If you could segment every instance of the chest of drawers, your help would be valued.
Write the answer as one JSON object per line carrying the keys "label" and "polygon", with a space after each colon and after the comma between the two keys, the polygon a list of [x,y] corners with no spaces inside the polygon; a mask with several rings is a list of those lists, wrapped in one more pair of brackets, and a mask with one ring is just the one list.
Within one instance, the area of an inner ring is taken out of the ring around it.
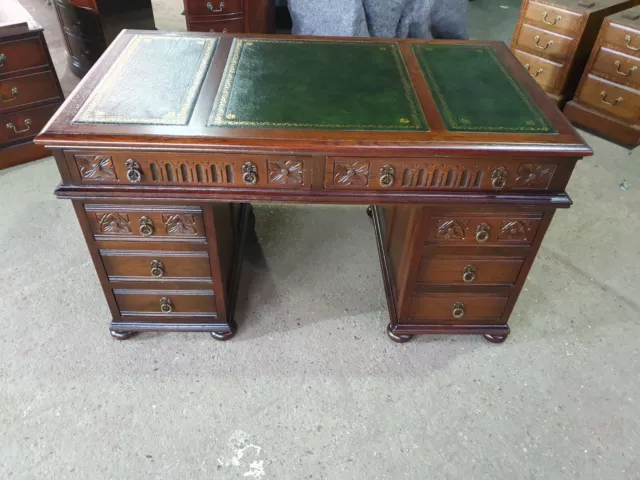
{"label": "chest of drawers", "polygon": [[631,147],[637,146],[640,142],[640,7],[635,7],[606,18],[574,98],[565,108],[565,115],[572,121],[621,144]]}
{"label": "chest of drawers", "polygon": [[511,50],[529,73],[557,104],[561,108],[573,95],[597,36],[599,28],[605,16],[628,8],[638,4],[640,0],[559,0],[555,1],[537,0],[524,0],[511,43]]}
{"label": "chest of drawers", "polygon": [[33,138],[44,126],[63,100],[63,95],[45,40],[42,29],[16,0],[5,0],[0,13],[0,169],[48,156],[49,151],[33,143]]}
{"label": "chest of drawers", "polygon": [[184,0],[184,6],[188,31],[200,32],[223,33],[275,33],[275,23],[276,19],[275,0]]}
{"label": "chest of drawers", "polygon": [[155,25],[151,0],[53,0],[65,41],[67,58],[69,67],[76,76],[83,77],[100,57],[107,47],[123,29],[128,28],[155,30]]}
{"label": "chest of drawers", "polygon": [[[502,43],[332,38],[214,34],[148,34],[127,30],[99,62],[37,140],[52,149],[63,179],[56,194],[73,202],[112,313],[111,332],[117,339],[144,330],[210,331],[218,339],[229,339],[235,331],[233,308],[249,202],[367,205],[373,221],[389,309],[388,336],[399,343],[416,334],[450,333],[481,334],[494,343],[504,341],[509,333],[508,320],[555,210],[571,206],[565,189],[577,160],[591,152],[566,119]],[[300,267],[313,276],[305,258],[298,258]],[[482,71],[484,82],[472,81]]]}

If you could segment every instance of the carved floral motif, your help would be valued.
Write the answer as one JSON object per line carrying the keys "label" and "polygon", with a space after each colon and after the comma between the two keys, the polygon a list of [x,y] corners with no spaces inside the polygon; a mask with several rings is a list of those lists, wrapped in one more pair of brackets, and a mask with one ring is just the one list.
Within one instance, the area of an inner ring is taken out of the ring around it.
{"label": "carved floral motif", "polygon": [[547,188],[555,171],[556,166],[553,164],[522,164],[519,166],[518,175],[515,181],[515,185],[522,187],[537,188]]}
{"label": "carved floral motif", "polygon": [[281,161],[267,160],[268,174],[268,182],[272,184],[280,184],[285,185],[289,184],[296,185],[303,183],[302,162],[293,160]]}
{"label": "carved floral motif", "polygon": [[466,226],[459,220],[448,220],[441,223],[438,227],[435,238],[439,240],[464,240],[466,236]]}
{"label": "carved floral motif", "polygon": [[370,166],[369,162],[361,162],[335,161],[334,185],[347,186],[353,185],[360,186],[367,186],[369,179],[368,180]]}
{"label": "carved floral motif", "polygon": [[516,241],[527,241],[527,234],[531,229],[529,222],[519,221],[504,221],[499,235],[497,240]]}
{"label": "carved floral motif", "polygon": [[163,216],[163,220],[165,224],[167,233],[169,235],[197,235],[197,231],[195,219],[194,215],[174,214],[173,215]]}
{"label": "carved floral motif", "polygon": [[116,180],[117,177],[113,163],[112,158],[113,157],[100,155],[96,156],[89,155],[91,156],[77,156],[75,157],[81,178],[84,180],[94,180],[99,181],[112,180]]}
{"label": "carved floral motif", "polygon": [[108,213],[99,218],[100,230],[102,233],[117,234],[126,234],[131,233],[129,222],[129,216],[125,214],[112,213]]}

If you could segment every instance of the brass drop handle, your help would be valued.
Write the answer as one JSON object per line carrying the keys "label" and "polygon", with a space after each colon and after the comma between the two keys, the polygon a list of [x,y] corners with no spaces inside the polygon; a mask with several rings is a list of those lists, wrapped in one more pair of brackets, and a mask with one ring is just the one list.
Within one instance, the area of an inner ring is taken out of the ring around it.
{"label": "brass drop handle", "polygon": [[551,46],[553,45],[553,40],[551,40],[547,41],[545,45],[543,46],[539,44],[540,39],[541,39],[539,35],[536,35],[534,38],[535,42],[535,46],[540,49],[545,50]]}
{"label": "brass drop handle", "polygon": [[380,183],[381,187],[386,188],[393,186],[395,179],[395,167],[388,165],[384,165],[380,170]]}
{"label": "brass drop handle", "polygon": [[476,270],[474,266],[470,265],[469,265],[464,268],[462,276],[463,282],[468,283],[472,283],[476,278]]}
{"label": "brass drop handle", "polygon": [[[224,28],[221,33],[227,33],[228,29],[226,28]],[[215,33],[216,33],[215,29],[210,29],[210,32]]]}
{"label": "brass drop handle", "polygon": [[153,221],[148,216],[144,216],[140,218],[139,224],[139,228],[140,234],[144,237],[148,237],[154,234],[155,229]]}
{"label": "brass drop handle", "polygon": [[489,224],[483,222],[483,223],[479,224],[476,229],[476,241],[479,243],[484,243],[488,241],[490,237],[490,232],[491,228]]}
{"label": "brass drop handle", "polygon": [[626,76],[630,76],[633,72],[637,71],[638,67],[636,66],[632,66],[627,73],[620,70],[621,65],[621,61],[615,61],[614,63],[616,67],[616,72],[621,75]]}
{"label": "brass drop handle", "polygon": [[7,123],[6,127],[11,130],[15,133],[22,133],[26,132],[30,130],[31,122],[32,121],[28,118],[24,120],[24,125],[27,127],[22,129],[17,129],[17,127],[12,123]]}
{"label": "brass drop handle", "polygon": [[622,103],[623,99],[622,97],[618,97],[612,102],[606,100],[607,96],[607,95],[606,91],[602,90],[600,94],[602,98],[601,101],[606,104],[610,106],[615,106],[621,103]]}
{"label": "brass drop handle", "polygon": [[243,181],[247,184],[251,185],[255,185],[258,180],[257,171],[257,167],[251,162],[245,162],[242,167]]}
{"label": "brass drop handle", "polygon": [[150,272],[152,277],[158,279],[162,278],[164,275],[164,265],[162,261],[158,260],[153,260],[151,263],[151,268]]}
{"label": "brass drop handle", "polygon": [[506,185],[507,181],[507,175],[508,173],[505,167],[497,167],[492,173],[491,180],[493,189],[498,191],[503,189]]}
{"label": "brass drop handle", "polygon": [[173,305],[172,300],[166,297],[162,297],[160,300],[160,311],[165,314],[170,314],[173,310]]}
{"label": "brass drop handle", "polygon": [[452,309],[452,314],[454,318],[459,319],[463,318],[465,314],[465,307],[464,303],[460,302],[457,302],[453,304]]}
{"label": "brass drop handle", "polygon": [[[625,37],[626,45],[628,48],[634,51],[640,51],[640,47],[635,47],[631,46],[631,42],[632,38],[631,35],[626,35]],[[640,38],[640,35],[637,35],[638,38]]]}
{"label": "brass drop handle", "polygon": [[13,87],[11,90],[11,93],[12,97],[6,100],[2,94],[0,94],[0,101],[4,103],[6,103],[11,102],[16,100],[18,95],[18,89],[17,87]]}
{"label": "brass drop handle", "polygon": [[224,2],[220,2],[219,7],[215,9],[212,3],[213,2],[208,2],[206,5],[207,8],[213,12],[216,13],[222,12],[224,9]]}
{"label": "brass drop handle", "polygon": [[139,163],[132,159],[128,159],[125,163],[126,173],[127,179],[132,183],[140,183],[142,178],[142,174]]}
{"label": "brass drop handle", "polygon": [[524,66],[527,71],[534,78],[538,76],[543,72],[543,68],[538,68],[535,73],[531,73],[530,70],[530,66],[529,64],[525,64]]}
{"label": "brass drop handle", "polygon": [[551,21],[547,20],[548,14],[548,13],[549,12],[545,11],[543,12],[542,13],[542,18],[543,22],[549,25],[554,25],[559,21],[561,20],[561,16],[559,15],[554,18],[553,21]]}
{"label": "brass drop handle", "polygon": [[6,60],[6,55],[4,54],[0,54],[0,68],[4,67]]}

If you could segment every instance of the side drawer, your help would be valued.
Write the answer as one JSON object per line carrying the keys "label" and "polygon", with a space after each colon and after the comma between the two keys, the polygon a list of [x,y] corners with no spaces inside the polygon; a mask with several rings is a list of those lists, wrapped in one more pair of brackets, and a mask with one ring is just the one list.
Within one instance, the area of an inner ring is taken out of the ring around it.
{"label": "side drawer", "polygon": [[212,283],[208,252],[204,251],[160,251],[138,250],[118,250],[102,249],[100,253],[102,261],[110,281],[198,282],[203,283]]}
{"label": "side drawer", "polygon": [[525,261],[525,257],[481,256],[467,255],[469,256],[441,254],[429,252],[421,258],[417,279],[418,284],[437,286],[456,285],[473,286],[477,285],[484,286],[514,286]]}
{"label": "side drawer", "polygon": [[581,87],[579,97],[580,102],[610,114],[621,119],[634,121],[640,118],[640,91],[639,91],[610,82],[591,75],[588,75]]}
{"label": "side drawer", "polygon": [[22,40],[0,43],[0,75],[43,66],[48,64],[44,48],[41,42],[41,37]]}
{"label": "side drawer", "polygon": [[516,49],[513,53],[528,72],[536,81],[539,85],[548,90],[560,90],[562,86],[557,84],[562,71],[563,65],[535,55]]}
{"label": "side drawer", "polygon": [[107,241],[111,240],[126,241],[159,242],[183,242],[206,243],[206,236],[201,209],[197,207],[179,206],[175,207],[155,206],[135,206],[125,205],[85,204],[85,211],[87,215],[89,225],[97,241]]}
{"label": "side drawer", "polygon": [[632,55],[638,55],[640,52],[640,35],[637,31],[624,26],[612,23],[608,23],[604,35],[604,42],[609,43],[609,44],[618,48],[623,52]]}
{"label": "side drawer", "polygon": [[628,55],[603,47],[598,50],[591,72],[608,77],[619,83],[631,85],[635,88],[640,88],[640,58]]}
{"label": "side drawer", "polygon": [[195,15],[210,16],[218,16],[230,14],[237,14],[243,12],[243,0],[188,0],[184,1],[186,14],[189,16]]}
{"label": "side drawer", "polygon": [[452,324],[492,324],[505,323],[501,319],[509,299],[509,295],[489,294],[468,294],[431,293],[414,295],[410,308],[410,317],[413,322],[426,324],[434,322]]}
{"label": "side drawer", "polygon": [[186,317],[201,316],[216,317],[216,312],[214,292],[210,290],[144,290],[114,289],[113,291],[118,308],[123,317],[132,316],[159,317]]}
{"label": "side drawer", "polygon": [[581,14],[563,9],[556,5],[553,6],[533,1],[530,1],[524,15],[525,19],[542,25],[549,30],[571,33],[578,33],[580,26]]}
{"label": "side drawer", "polygon": [[209,17],[197,17],[188,19],[188,31],[199,32],[224,33],[244,33],[244,21],[243,17],[231,19],[216,19],[210,20]]}
{"label": "side drawer", "polygon": [[311,162],[307,157],[293,156],[237,155],[168,153],[110,152],[95,153],[91,152],[66,151],[66,156],[72,175],[77,183],[129,184],[154,185],[200,185],[249,188],[253,187],[302,188],[311,188]]}
{"label": "side drawer", "polygon": [[478,213],[461,213],[457,212],[443,213],[429,213],[429,218],[422,222],[422,239],[428,245],[465,246],[528,246],[532,244],[544,215],[543,213],[504,212]]}
{"label": "side drawer", "polygon": [[572,53],[572,46],[573,38],[534,27],[523,23],[517,42],[518,46],[551,58],[558,60],[565,60],[570,58]]}
{"label": "side drawer", "polygon": [[53,101],[57,99],[62,100],[57,86],[57,82],[52,71],[49,71],[7,79],[0,80],[0,112],[38,102],[49,101]]}
{"label": "side drawer", "polygon": [[556,175],[558,163],[540,163],[534,159],[507,159],[491,164],[481,164],[475,159],[456,159],[452,161],[441,158],[429,158],[412,160],[392,158],[352,157],[327,157],[325,184],[328,189],[354,190],[358,189],[403,191],[408,190],[422,191],[437,190],[466,191],[485,191],[552,190],[563,191],[568,176]]}
{"label": "side drawer", "polygon": [[42,130],[44,126],[55,112],[61,104],[53,104],[34,108],[26,110],[19,110],[12,113],[6,113],[0,116],[2,125],[0,125],[0,143],[12,142],[27,138],[33,137]]}

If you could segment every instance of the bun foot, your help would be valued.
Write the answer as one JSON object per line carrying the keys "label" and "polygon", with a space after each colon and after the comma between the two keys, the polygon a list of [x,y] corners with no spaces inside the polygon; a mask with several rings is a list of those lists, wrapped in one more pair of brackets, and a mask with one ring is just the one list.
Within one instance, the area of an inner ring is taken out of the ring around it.
{"label": "bun foot", "polygon": [[235,325],[231,327],[233,329],[229,332],[210,332],[211,336],[215,339],[219,341],[225,341],[229,340],[234,337],[237,331],[237,327]]}
{"label": "bun foot", "polygon": [[388,324],[387,329],[387,334],[389,338],[393,341],[397,343],[406,343],[412,339],[413,335],[399,335],[395,334],[392,330],[391,324]]}
{"label": "bun foot", "polygon": [[110,333],[113,338],[119,340],[125,340],[130,338],[136,334],[138,332],[122,332],[111,330],[110,329]]}
{"label": "bun foot", "polygon": [[483,334],[484,338],[489,342],[498,344],[502,343],[506,340],[507,336],[508,335],[501,335]]}
{"label": "bun foot", "polygon": [[371,218],[373,218],[373,208],[370,204],[370,206],[368,206],[366,211],[367,215]]}

